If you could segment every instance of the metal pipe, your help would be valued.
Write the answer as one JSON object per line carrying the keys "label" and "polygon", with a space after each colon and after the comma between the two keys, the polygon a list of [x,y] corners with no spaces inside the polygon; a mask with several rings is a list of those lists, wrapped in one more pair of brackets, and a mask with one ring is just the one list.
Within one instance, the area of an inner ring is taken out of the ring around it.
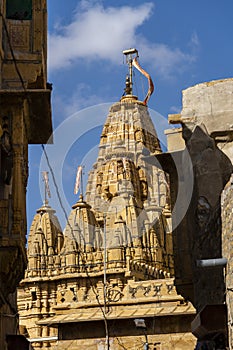
{"label": "metal pipe", "polygon": [[227,259],[225,258],[216,258],[214,259],[209,259],[197,260],[196,263],[197,267],[203,268],[208,267],[225,267],[227,264]]}
{"label": "metal pipe", "polygon": [[132,64],[132,58],[130,55],[129,64],[129,71],[130,85],[130,92],[131,96],[133,92],[133,83],[132,79],[133,75]]}
{"label": "metal pipe", "polygon": [[148,336],[146,330],[147,329],[144,329],[144,333],[146,342],[144,344],[144,350],[149,350]]}
{"label": "metal pipe", "polygon": [[58,340],[58,336],[51,336],[49,337],[30,338],[27,338],[27,341],[31,343],[33,342],[37,342],[52,341],[56,341]]}
{"label": "metal pipe", "polygon": [[107,266],[107,245],[106,228],[106,214],[104,214],[104,312],[106,316],[106,296],[107,278],[106,274]]}
{"label": "metal pipe", "polygon": [[105,338],[106,346],[107,350],[111,349],[110,348],[109,339],[108,326],[106,317],[107,309],[106,305],[107,301],[107,276],[106,272],[107,268],[107,242],[106,223],[106,214],[104,214],[104,320],[105,324],[106,340]]}

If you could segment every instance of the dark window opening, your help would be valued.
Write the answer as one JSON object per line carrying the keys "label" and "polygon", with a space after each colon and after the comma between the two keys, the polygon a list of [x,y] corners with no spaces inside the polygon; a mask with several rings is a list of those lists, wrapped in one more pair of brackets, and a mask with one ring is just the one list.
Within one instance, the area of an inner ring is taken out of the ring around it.
{"label": "dark window opening", "polygon": [[36,301],[37,299],[36,291],[32,291],[31,293],[32,299],[32,301]]}
{"label": "dark window opening", "polygon": [[32,18],[32,0],[7,0],[6,3],[6,17],[7,19],[22,20],[31,20]]}

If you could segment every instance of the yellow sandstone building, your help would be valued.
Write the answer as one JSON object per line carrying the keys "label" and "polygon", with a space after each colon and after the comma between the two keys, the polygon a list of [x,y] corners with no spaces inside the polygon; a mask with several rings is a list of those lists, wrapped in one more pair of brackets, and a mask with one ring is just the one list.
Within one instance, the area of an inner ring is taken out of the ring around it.
{"label": "yellow sandstone building", "polygon": [[47,85],[47,49],[46,45],[47,39],[47,24],[46,1],[40,0],[0,0],[0,7],[0,130],[0,350],[21,348],[21,346],[28,346],[26,340],[18,335],[18,316],[16,298],[16,291],[19,281],[23,278],[27,264],[26,247],[26,190],[28,175],[28,144],[46,143],[52,132],[50,96],[51,92]]}
{"label": "yellow sandstone building", "polygon": [[[30,338],[34,348],[71,349],[143,349],[189,349],[195,345],[195,338],[191,333],[191,323],[195,314],[194,306],[177,293],[174,283],[174,270],[170,202],[168,176],[157,166],[148,163],[143,154],[144,148],[152,155],[162,154],[160,144],[145,103],[132,94],[132,84],[130,76],[126,81],[125,95],[110,108],[100,139],[98,158],[89,174],[84,201],[83,195],[73,206],[63,235],[54,211],[47,202],[38,210],[32,224],[28,240],[28,264],[25,277],[21,282],[18,292],[18,304],[21,324]],[[130,53],[129,63],[131,71],[132,58]]]}
{"label": "yellow sandstone building", "polygon": [[[0,103],[1,107],[0,124],[1,151],[0,156],[0,350],[47,349],[126,349],[181,350],[232,349],[232,282],[232,190],[233,128],[232,124],[233,106],[233,79],[218,80],[196,85],[183,91],[182,113],[169,116],[169,122],[180,126],[167,131],[168,151],[163,153],[146,105],[153,90],[153,84],[149,75],[138,65],[136,49],[124,50],[129,67],[124,96],[111,106],[101,133],[98,156],[89,174],[86,190],[72,207],[68,221],[63,233],[54,211],[46,200],[38,210],[31,225],[26,252],[26,191],[28,172],[28,160],[27,151],[29,143],[46,143],[52,132],[50,102],[51,86],[47,82],[47,9],[45,0],[0,0]],[[132,72],[133,66],[148,78],[149,89],[145,101],[139,101],[132,88]],[[18,295],[16,304],[16,290],[18,285]]]}

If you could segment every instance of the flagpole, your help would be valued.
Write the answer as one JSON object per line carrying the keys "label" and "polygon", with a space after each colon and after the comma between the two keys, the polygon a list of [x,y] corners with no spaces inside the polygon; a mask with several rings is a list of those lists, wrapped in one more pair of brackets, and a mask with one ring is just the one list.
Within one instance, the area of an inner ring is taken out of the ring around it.
{"label": "flagpole", "polygon": [[83,167],[82,165],[81,172],[81,180],[80,178],[81,184],[81,194],[83,199]]}
{"label": "flagpole", "polygon": [[83,175],[82,170],[83,166],[78,166],[76,177],[74,190],[74,194],[77,194],[79,191],[80,189],[80,197],[84,196],[83,195]]}
{"label": "flagpole", "polygon": [[49,186],[48,172],[47,171],[43,171],[42,173],[42,177],[44,182],[44,205],[47,205],[48,203],[48,198],[52,198],[51,197]]}
{"label": "flagpole", "polygon": [[46,184],[44,180],[44,193],[45,191],[44,196],[44,205],[46,205],[47,199],[47,195]]}
{"label": "flagpole", "polygon": [[104,314],[106,326],[106,337],[105,342],[107,350],[111,349],[110,348],[109,340],[109,336],[107,322],[106,313],[107,315],[107,241],[106,222],[106,213],[103,214],[104,222]]}

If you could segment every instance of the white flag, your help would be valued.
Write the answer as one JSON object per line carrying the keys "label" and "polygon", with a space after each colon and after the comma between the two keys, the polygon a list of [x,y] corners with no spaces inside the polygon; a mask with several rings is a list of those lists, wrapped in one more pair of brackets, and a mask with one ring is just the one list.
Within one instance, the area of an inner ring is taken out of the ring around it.
{"label": "white flag", "polygon": [[49,198],[51,198],[51,195],[49,185],[48,173],[47,171],[43,171],[42,174],[43,180],[45,184],[45,190]]}
{"label": "white flag", "polygon": [[75,180],[74,194],[77,194],[80,186],[81,180],[82,170],[82,166],[78,166],[77,170],[76,181]]}
{"label": "white flag", "polygon": [[123,168],[125,172],[127,168],[127,161],[125,157],[122,158]]}

